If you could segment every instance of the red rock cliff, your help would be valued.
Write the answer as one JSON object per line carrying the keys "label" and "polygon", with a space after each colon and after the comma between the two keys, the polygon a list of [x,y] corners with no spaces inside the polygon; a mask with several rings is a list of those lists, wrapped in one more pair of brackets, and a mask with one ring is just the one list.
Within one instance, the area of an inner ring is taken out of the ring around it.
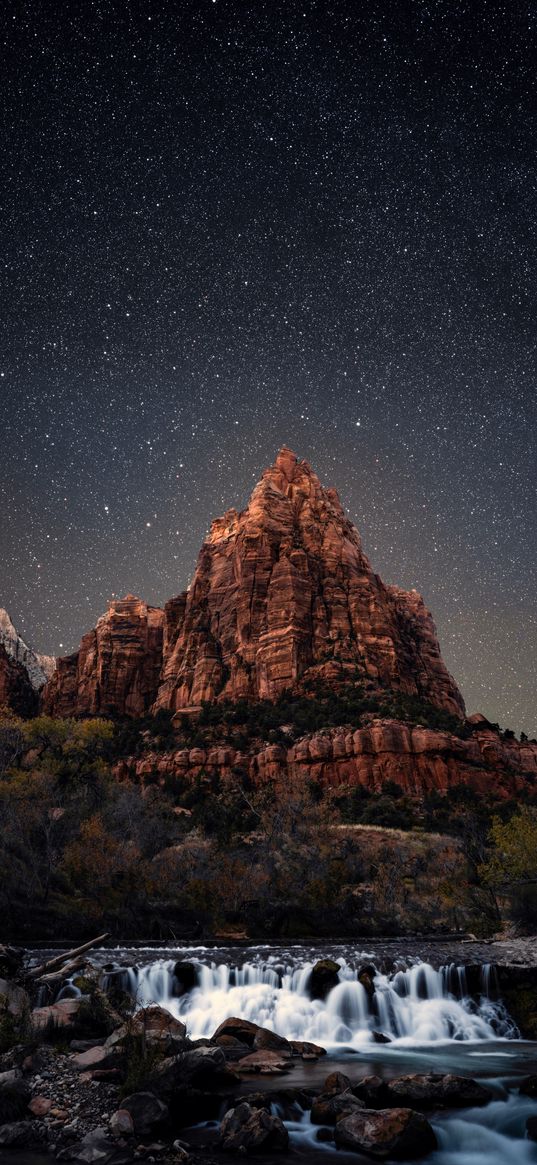
{"label": "red rock cliff", "polygon": [[463,698],[443,662],[432,618],[419,594],[384,585],[362,551],[359,533],[345,515],[335,489],[324,489],[310,466],[285,447],[254,489],[247,508],[240,513],[233,509],[215,521],[201,551],[190,591],[167,605],[164,665],[156,705],[176,711],[218,698],[259,697],[272,699],[307,675],[329,674],[334,658],[354,675],[416,695],[458,716],[464,715]]}
{"label": "red rock cliff", "polygon": [[106,614],[99,619],[95,628],[84,636],[78,652],[58,660],[55,671],[43,690],[41,706],[43,711],[56,716],[110,714],[141,716],[147,713],[156,697],[162,660],[164,613],[161,609],[149,606],[141,600],[129,595],[125,599],[112,601]]}
{"label": "red rock cliff", "polygon": [[327,787],[361,786],[372,792],[380,792],[387,781],[395,782],[407,795],[420,799],[432,791],[445,794],[450,787],[463,784],[486,796],[513,798],[523,792],[537,795],[537,743],[506,740],[483,717],[472,717],[475,728],[468,740],[449,733],[396,721],[374,720],[367,726],[355,729],[343,726],[306,736],[288,747],[281,744],[259,745],[248,752],[240,752],[229,745],[189,748],[120,761],[115,771],[119,778],[136,778],[142,782],[166,781],[171,777],[189,782],[199,777],[216,775],[224,781],[239,769],[247,773],[256,786],[272,779],[289,781],[304,776]]}

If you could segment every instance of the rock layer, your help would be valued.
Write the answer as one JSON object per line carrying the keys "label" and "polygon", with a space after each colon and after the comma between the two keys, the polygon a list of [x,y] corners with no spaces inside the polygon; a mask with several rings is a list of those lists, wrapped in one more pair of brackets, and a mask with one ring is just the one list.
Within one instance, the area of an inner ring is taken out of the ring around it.
{"label": "rock layer", "polygon": [[171,777],[194,781],[197,777],[214,775],[224,780],[238,770],[248,773],[250,780],[257,785],[270,780],[291,780],[306,777],[325,786],[361,786],[372,792],[380,792],[387,781],[395,782],[407,795],[420,798],[433,791],[444,794],[452,786],[465,784],[482,794],[508,798],[537,787],[537,743],[503,739],[498,731],[477,716],[472,735],[466,740],[452,734],[396,721],[376,720],[363,728],[340,727],[306,736],[288,748],[280,744],[264,745],[246,753],[227,746],[184,749],[164,754],[152,754],[122,762],[117,767],[117,777],[135,777],[142,782],[158,780],[164,782]]}
{"label": "rock layer", "polygon": [[164,612],[129,594],[123,600],[112,600],[106,614],[99,619],[95,628],[84,636],[78,652],[58,660],[56,670],[46,685],[42,697],[42,711],[54,716],[115,715],[142,716],[148,712],[156,697],[162,661]]}
{"label": "rock layer", "polygon": [[233,509],[214,522],[201,551],[193,581],[187,593],[167,605],[163,672],[156,705],[177,712],[217,698],[274,698],[307,677],[330,676],[335,664],[349,676],[415,695],[457,716],[464,716],[463,698],[443,662],[432,618],[419,593],[385,585],[373,571],[362,549],[359,533],[345,515],[335,489],[324,489],[309,465],[285,447],[254,489],[247,508],[240,513]]}

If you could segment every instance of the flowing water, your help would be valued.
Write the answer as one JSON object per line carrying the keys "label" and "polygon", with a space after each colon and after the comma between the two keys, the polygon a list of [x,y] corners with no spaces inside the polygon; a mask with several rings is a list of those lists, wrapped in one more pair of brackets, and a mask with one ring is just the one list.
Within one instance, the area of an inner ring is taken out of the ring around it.
{"label": "flowing water", "polygon": [[[349,944],[314,950],[306,946],[231,948],[185,947],[173,950],[127,949],[99,952],[103,987],[127,990],[138,1005],[158,1003],[183,1020],[192,1039],[210,1036],[224,1019],[235,1015],[255,1022],[293,1040],[308,1040],[323,1045],[329,1054],[313,1065],[299,1060],[288,1077],[263,1079],[262,1087],[276,1090],[283,1085],[320,1088],[326,1075],[337,1067],[355,1080],[372,1072],[387,1078],[411,1072],[448,1071],[478,1079],[493,1091],[493,1099],[485,1107],[431,1115],[439,1149],[424,1160],[430,1165],[537,1165],[537,1145],[525,1137],[526,1118],[537,1115],[537,1102],[518,1093],[521,1078],[537,1071],[537,1045],[523,1041],[498,996],[494,968],[484,963],[477,977],[474,969],[470,993],[461,952],[455,952],[455,961],[441,963],[441,956],[424,963],[403,939],[398,947],[361,949]],[[331,1143],[321,1143],[308,1115],[297,1107],[287,1121],[295,1157],[305,1162],[366,1162],[360,1155],[338,1151]],[[329,957],[339,962],[338,982],[323,1000],[310,998],[310,976],[315,961]],[[196,984],[183,995],[175,971],[177,961],[190,963],[195,967]],[[375,965],[373,997],[357,979],[362,964]],[[245,1089],[258,1090],[260,1081],[254,1077],[245,1084]],[[390,1041],[379,1046],[379,1035]]]}
{"label": "flowing water", "polygon": [[227,953],[226,961],[195,949],[181,953],[196,969],[197,985],[182,996],[174,970],[178,959],[162,959],[142,965],[108,970],[104,976],[104,987],[120,986],[142,1005],[158,1003],[183,1020],[192,1039],[210,1036],[227,1017],[238,1016],[266,1027],[291,1040],[306,1040],[321,1044],[331,1052],[361,1050],[382,1035],[397,1045],[415,1046],[444,1041],[476,1041],[516,1037],[518,1032],[495,994],[493,973],[484,964],[478,996],[472,999],[467,989],[464,966],[448,965],[438,968],[418,960],[397,967],[390,975],[377,970],[374,979],[375,993],[372,999],[358,978],[361,966],[372,964],[373,952],[351,951],[338,956],[339,980],[324,1000],[310,998],[309,983],[316,958],[286,949],[271,951],[262,948],[256,952]]}

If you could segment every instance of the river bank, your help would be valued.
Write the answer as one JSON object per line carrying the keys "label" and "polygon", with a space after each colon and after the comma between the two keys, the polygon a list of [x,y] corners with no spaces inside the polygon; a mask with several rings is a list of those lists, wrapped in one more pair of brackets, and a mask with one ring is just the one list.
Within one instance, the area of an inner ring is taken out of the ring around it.
{"label": "river bank", "polygon": [[[4,1142],[0,1124],[0,1161],[37,1165],[51,1159],[119,1165],[133,1160],[221,1162],[230,1159],[281,1161],[284,1152],[304,1162],[336,1158],[339,1163],[378,1159],[377,1149],[364,1147],[362,1126],[367,1117],[380,1139],[400,1109],[412,1113],[407,1139],[383,1152],[382,1159],[424,1160],[439,1165],[501,1165],[508,1159],[528,1165],[537,1164],[537,1145],[526,1134],[537,1122],[537,1083],[526,1083],[537,1071],[537,1042],[522,1038],[505,1001],[501,978],[534,975],[537,940],[530,938],[490,943],[421,941],[401,939],[360,943],[159,946],[108,944],[88,955],[85,966],[50,983],[42,979],[32,1002],[56,1011],[56,1031],[44,1022],[41,1038],[2,1053],[0,1071],[11,1073],[32,1109],[17,1114],[30,1139],[15,1151]],[[23,974],[47,959],[46,950],[28,952]],[[226,1148],[226,1127],[236,1122],[233,1145]],[[62,1012],[72,1017],[59,1027]],[[342,1141],[354,1136],[353,1149]]]}

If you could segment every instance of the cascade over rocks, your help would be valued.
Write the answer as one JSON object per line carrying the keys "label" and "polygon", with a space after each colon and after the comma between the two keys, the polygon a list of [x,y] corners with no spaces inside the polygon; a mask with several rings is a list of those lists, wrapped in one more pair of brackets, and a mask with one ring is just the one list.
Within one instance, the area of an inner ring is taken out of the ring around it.
{"label": "cascade over rocks", "polygon": [[156,705],[177,712],[217,698],[275,698],[307,676],[329,677],[342,666],[350,675],[414,694],[460,717],[465,713],[462,697],[442,660],[432,618],[417,593],[386,586],[374,572],[362,550],[359,533],[345,515],[335,489],[324,489],[309,464],[284,447],[272,467],[264,472],[244,511],[228,510],[222,518],[216,519],[202,548],[191,587],[186,594],[166,605],[165,658]]}

